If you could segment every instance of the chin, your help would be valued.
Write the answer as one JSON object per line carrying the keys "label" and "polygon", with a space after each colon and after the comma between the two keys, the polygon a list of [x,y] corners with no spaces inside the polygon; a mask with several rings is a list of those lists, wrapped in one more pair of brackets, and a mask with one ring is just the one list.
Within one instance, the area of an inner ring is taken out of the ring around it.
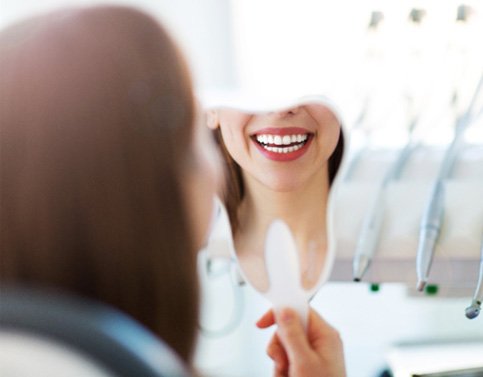
{"label": "chin", "polygon": [[260,181],[264,186],[273,191],[278,192],[285,192],[298,191],[303,189],[305,181],[299,177],[294,177],[293,172],[287,176],[267,176],[263,177]]}

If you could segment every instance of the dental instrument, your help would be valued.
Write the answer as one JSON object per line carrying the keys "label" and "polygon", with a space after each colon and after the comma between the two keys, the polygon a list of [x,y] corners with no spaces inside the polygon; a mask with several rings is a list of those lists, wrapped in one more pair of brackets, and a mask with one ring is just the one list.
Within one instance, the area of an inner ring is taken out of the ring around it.
{"label": "dental instrument", "polygon": [[445,154],[437,176],[432,186],[430,196],[423,214],[421,221],[416,263],[417,281],[417,290],[422,291],[427,284],[436,246],[440,233],[443,222],[444,212],[444,180],[450,176],[463,138],[462,137],[467,127],[472,122],[473,109],[479,93],[483,84],[483,75],[482,75],[474,92],[468,108],[464,114],[458,118],[453,139]]}
{"label": "dental instrument", "polygon": [[386,188],[391,181],[399,179],[405,164],[417,145],[412,138],[413,132],[418,120],[417,116],[411,123],[409,129],[409,139],[406,145],[400,152],[395,161],[386,173],[381,184],[379,186],[375,195],[363,220],[362,226],[357,243],[353,263],[353,277],[354,281],[359,282],[362,278],[369,267],[376,251],[378,243],[384,215],[384,197]]}
{"label": "dental instrument", "polygon": [[477,317],[480,313],[483,300],[483,241],[481,245],[481,250],[479,274],[478,280],[472,302],[470,306],[466,308],[465,312],[467,319],[473,319]]}

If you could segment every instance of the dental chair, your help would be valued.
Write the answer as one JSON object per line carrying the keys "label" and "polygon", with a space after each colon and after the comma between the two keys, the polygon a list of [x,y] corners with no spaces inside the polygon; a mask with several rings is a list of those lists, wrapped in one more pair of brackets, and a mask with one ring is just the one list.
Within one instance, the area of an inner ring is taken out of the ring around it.
{"label": "dental chair", "polygon": [[189,375],[179,359],[169,347],[132,319],[116,310],[104,305],[70,296],[34,291],[1,288],[0,293],[0,376],[5,377],[135,377],[188,377]]}

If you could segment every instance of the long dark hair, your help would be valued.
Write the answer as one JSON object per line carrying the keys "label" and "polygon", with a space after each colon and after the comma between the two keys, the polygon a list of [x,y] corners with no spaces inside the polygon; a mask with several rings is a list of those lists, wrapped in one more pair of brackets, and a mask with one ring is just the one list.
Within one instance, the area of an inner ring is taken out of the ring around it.
{"label": "long dark hair", "polygon": [[190,362],[194,345],[198,314],[198,293],[195,252],[188,221],[181,178],[191,157],[191,142],[195,107],[190,76],[185,63],[174,43],[155,20],[141,12],[127,7],[104,6],[83,9],[65,10],[34,18],[0,32],[0,284],[42,287],[61,290],[104,301],[128,313],[153,330],[177,351],[185,361]]}

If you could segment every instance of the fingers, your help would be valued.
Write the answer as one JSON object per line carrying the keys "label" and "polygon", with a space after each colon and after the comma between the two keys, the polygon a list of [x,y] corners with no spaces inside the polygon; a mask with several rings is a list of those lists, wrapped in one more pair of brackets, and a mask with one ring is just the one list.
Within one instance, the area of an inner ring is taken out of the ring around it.
{"label": "fingers", "polygon": [[[309,344],[317,343],[321,340],[328,338],[330,339],[338,336],[338,332],[327,322],[314,310],[311,307],[309,313],[308,328],[307,335]],[[276,318],[272,309],[262,315],[262,317],[256,322],[256,326],[261,329],[264,329],[270,327],[276,323]]]}
{"label": "fingers", "polygon": [[317,346],[321,343],[329,342],[340,341],[338,332],[315,311],[311,308],[309,313],[308,330],[308,339],[309,343],[313,346]]}
{"label": "fingers", "polygon": [[274,334],[267,348],[267,353],[270,358],[274,361],[275,367],[275,374],[284,375],[288,373],[289,361],[286,353],[277,335],[278,334]]}
{"label": "fingers", "polygon": [[256,323],[256,326],[262,329],[267,328],[275,324],[275,317],[272,310],[268,310]]}
{"label": "fingers", "polygon": [[[270,342],[267,348],[267,353],[270,358],[274,361],[274,377],[283,377],[287,376],[289,364],[289,361],[287,355],[279,338],[276,333],[272,337]],[[264,329],[269,327],[275,324],[275,316],[272,310],[268,310],[256,323],[257,327]]]}
{"label": "fingers", "polygon": [[299,360],[297,361],[305,360],[312,352],[304,329],[301,321],[293,309],[285,308],[276,313],[276,321],[279,327],[278,335],[290,361]]}
{"label": "fingers", "polygon": [[[289,361],[286,353],[277,335],[278,334],[274,334],[267,348],[267,353],[270,358],[274,361],[274,372],[273,377],[286,377],[288,373]],[[275,324],[275,316],[273,310],[269,310],[256,322],[256,326],[262,329],[267,328]]]}
{"label": "fingers", "polygon": [[309,313],[309,326],[312,325],[314,332],[315,330],[323,332],[326,331],[331,331],[333,330],[332,326],[319,315],[314,309],[310,308]]}
{"label": "fingers", "polygon": [[319,376],[322,370],[326,371],[329,376],[346,376],[342,341],[338,332],[333,328],[312,309],[310,311],[307,332],[304,328],[301,320],[293,309],[283,309],[274,313],[268,312],[258,321],[257,325],[262,328],[270,326],[275,319],[278,327],[267,348],[267,353],[274,362],[274,377],[286,377],[290,374],[294,376]]}

